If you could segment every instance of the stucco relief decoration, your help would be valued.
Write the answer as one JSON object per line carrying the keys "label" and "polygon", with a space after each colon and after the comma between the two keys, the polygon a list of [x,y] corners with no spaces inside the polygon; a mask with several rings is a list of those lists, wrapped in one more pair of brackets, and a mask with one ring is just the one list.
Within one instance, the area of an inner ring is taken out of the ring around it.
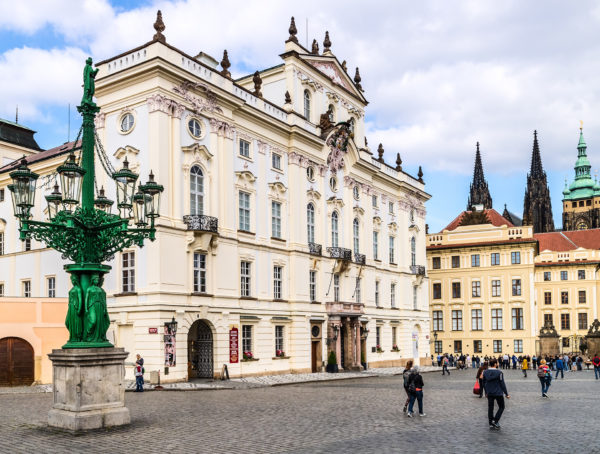
{"label": "stucco relief decoration", "polygon": [[260,140],[257,140],[257,144],[258,152],[261,154],[266,154],[268,149],[268,143]]}
{"label": "stucco relief decoration", "polygon": [[352,122],[340,122],[336,127],[336,129],[326,142],[330,149],[330,152],[327,159],[327,163],[331,172],[336,172],[344,167],[344,157],[347,152],[348,145],[350,140],[353,136],[352,129]]}
{"label": "stucco relief decoration", "polygon": [[322,92],[323,90],[323,85],[322,85],[311,78],[306,74],[299,70],[295,73],[300,80],[302,84],[310,86],[312,88],[317,91]]}
{"label": "stucco relief decoration", "polygon": [[233,135],[235,131],[235,129],[233,126],[226,122],[214,119],[210,119],[211,133],[215,133],[219,136],[223,136],[229,139],[233,139]]}
{"label": "stucco relief decoration", "polygon": [[104,128],[105,124],[105,120],[106,116],[105,113],[101,113],[97,114],[94,121],[96,129],[99,129]]}
{"label": "stucco relief decoration", "polygon": [[113,156],[121,162],[118,167],[119,169],[122,165],[122,163],[126,158],[129,164],[129,168],[136,173],[139,173],[140,163],[138,158],[139,150],[131,146],[127,145],[116,150]]}
{"label": "stucco relief decoration", "polygon": [[[190,81],[184,81],[179,86],[173,87],[173,91],[181,95],[185,99],[192,104],[193,108],[196,113],[205,112],[213,112],[222,113],[222,109],[218,105],[216,95],[205,84],[189,82]],[[192,95],[191,90],[196,90],[205,95],[206,100],[196,96]]]}
{"label": "stucco relief decoration", "polygon": [[310,63],[317,69],[323,73],[327,76],[334,82],[342,86],[348,90],[353,90],[334,64],[326,62],[314,62],[314,61]]}
{"label": "stucco relief decoration", "polygon": [[418,199],[414,195],[408,194],[405,198],[400,200],[398,203],[401,209],[406,210],[404,211],[409,212],[413,209],[419,218],[425,219],[426,214],[426,210],[424,204]]}
{"label": "stucco relief decoration", "polygon": [[283,183],[279,182],[273,182],[275,183],[270,183],[268,184],[270,191],[270,193],[271,197],[277,200],[283,199],[287,190],[287,189]]}
{"label": "stucco relief decoration", "polygon": [[[185,109],[183,105],[174,100],[170,99],[163,95],[159,94],[155,94],[147,98],[147,103],[149,107],[149,112],[151,113],[157,111],[163,112],[173,116],[180,119]],[[131,109],[127,108],[121,112],[121,115],[127,111],[131,111]]]}

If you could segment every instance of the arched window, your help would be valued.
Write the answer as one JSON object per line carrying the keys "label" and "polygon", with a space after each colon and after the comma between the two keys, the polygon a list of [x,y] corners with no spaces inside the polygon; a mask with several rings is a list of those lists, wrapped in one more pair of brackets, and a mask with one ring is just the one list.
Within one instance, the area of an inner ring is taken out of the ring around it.
{"label": "arched window", "polygon": [[338,213],[334,211],[332,215],[331,224],[331,232],[332,236],[331,241],[331,246],[334,247],[338,247],[338,234],[339,230],[338,217]]}
{"label": "arched window", "polygon": [[204,177],[201,168],[198,166],[193,166],[190,171],[190,215],[202,215],[204,212]]}
{"label": "arched window", "polygon": [[353,225],[353,238],[354,252],[355,254],[359,254],[359,222],[357,218],[354,218]]}
{"label": "arched window", "polygon": [[304,101],[304,115],[307,120],[310,121],[310,113],[311,108],[310,103],[311,99],[310,98],[310,92],[307,90],[305,90],[303,99]]}
{"label": "arched window", "polygon": [[413,237],[411,239],[411,265],[414,266],[416,265],[416,239],[417,238]]}
{"label": "arched window", "polygon": [[307,238],[309,243],[314,243],[315,237],[315,209],[313,204],[309,203],[307,206]]}

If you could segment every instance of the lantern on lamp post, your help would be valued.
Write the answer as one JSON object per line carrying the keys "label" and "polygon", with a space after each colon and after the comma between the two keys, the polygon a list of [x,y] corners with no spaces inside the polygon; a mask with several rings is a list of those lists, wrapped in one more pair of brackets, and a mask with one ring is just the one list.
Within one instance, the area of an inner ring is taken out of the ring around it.
{"label": "lantern on lamp post", "polygon": [[49,220],[52,221],[60,210],[60,207],[62,203],[62,195],[59,189],[58,184],[55,184],[54,187],[53,192],[45,197],[47,202],[48,216]]}
{"label": "lantern on lamp post", "polygon": [[129,169],[129,163],[126,157],[122,167],[119,171],[114,172],[112,176],[116,183],[117,193],[117,206],[120,212],[120,216],[125,219],[131,218],[131,213],[135,188],[135,184],[139,176]]}
{"label": "lantern on lamp post", "polygon": [[145,202],[145,208],[146,216],[152,220],[153,223],[155,217],[156,218],[159,217],[160,209],[160,196],[164,189],[162,185],[157,184],[154,180],[154,175],[151,170],[147,183],[139,187],[140,191],[146,195]]}
{"label": "lantern on lamp post", "polygon": [[60,177],[62,193],[62,200],[63,210],[68,212],[73,213],[80,202],[82,188],[83,178],[86,172],[83,168],[78,165],[75,154],[71,152],[63,165],[58,167],[57,171]]}
{"label": "lantern on lamp post", "polygon": [[15,216],[22,221],[28,219],[31,214],[31,209],[34,205],[35,198],[36,184],[39,175],[33,172],[28,168],[26,159],[23,156],[17,169],[9,174],[13,181],[12,188],[11,190],[14,207]]}
{"label": "lantern on lamp post", "polygon": [[110,215],[112,206],[114,202],[106,197],[105,192],[103,186],[99,191],[98,197],[94,201],[94,205],[96,209],[104,212]]}

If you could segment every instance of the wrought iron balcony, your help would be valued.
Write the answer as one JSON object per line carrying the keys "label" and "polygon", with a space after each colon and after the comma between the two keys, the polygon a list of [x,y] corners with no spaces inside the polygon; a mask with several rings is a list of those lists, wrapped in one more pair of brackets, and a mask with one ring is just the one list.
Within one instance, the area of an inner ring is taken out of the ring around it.
{"label": "wrought iron balcony", "polygon": [[313,255],[316,255],[321,256],[322,254],[322,245],[320,244],[310,242],[308,243],[309,249],[309,253]]}
{"label": "wrought iron balcony", "polygon": [[352,251],[349,249],[337,247],[328,247],[327,250],[329,253],[331,258],[340,259],[344,261],[351,261],[352,259]]}
{"label": "wrought iron balcony", "polygon": [[366,261],[366,257],[365,254],[355,253],[354,254],[354,262],[360,265],[365,265]]}
{"label": "wrought iron balcony", "polygon": [[200,231],[218,233],[218,218],[205,215],[185,215],[183,218],[184,223],[187,225],[187,230],[194,231]]}
{"label": "wrought iron balcony", "polygon": [[425,276],[425,266],[419,265],[411,265],[410,270],[411,268],[411,273],[416,275]]}

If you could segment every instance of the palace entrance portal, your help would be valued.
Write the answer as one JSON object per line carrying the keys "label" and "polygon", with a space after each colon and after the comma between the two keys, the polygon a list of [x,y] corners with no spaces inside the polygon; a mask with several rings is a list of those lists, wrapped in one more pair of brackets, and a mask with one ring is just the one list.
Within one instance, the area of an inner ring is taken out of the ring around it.
{"label": "palace entrance portal", "polygon": [[0,339],[0,386],[28,386],[32,384],[34,380],[34,352],[32,346],[26,341],[20,338],[12,337]]}
{"label": "palace entrance portal", "polygon": [[197,320],[190,328],[188,335],[188,376],[190,379],[197,378],[214,378],[213,353],[213,337],[211,328],[207,323],[201,320]]}

